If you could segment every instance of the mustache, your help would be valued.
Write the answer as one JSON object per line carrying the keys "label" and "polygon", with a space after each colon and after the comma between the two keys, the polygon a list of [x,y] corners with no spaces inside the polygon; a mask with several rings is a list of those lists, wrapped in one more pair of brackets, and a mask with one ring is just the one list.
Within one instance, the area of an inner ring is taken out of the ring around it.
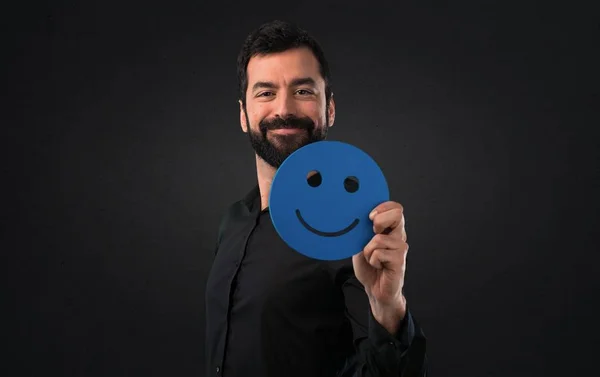
{"label": "mustache", "polygon": [[293,116],[290,116],[285,118],[277,117],[273,119],[269,120],[262,120],[259,124],[260,130],[264,133],[269,130],[286,129],[301,129],[310,131],[314,129],[315,125],[311,119],[307,117],[301,118]]}

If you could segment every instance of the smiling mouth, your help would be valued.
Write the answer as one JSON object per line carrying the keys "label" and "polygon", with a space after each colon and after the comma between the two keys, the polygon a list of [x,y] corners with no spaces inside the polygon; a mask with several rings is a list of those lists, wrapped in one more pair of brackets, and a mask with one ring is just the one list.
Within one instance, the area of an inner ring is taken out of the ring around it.
{"label": "smiling mouth", "polygon": [[320,236],[327,237],[335,237],[340,236],[349,232],[357,226],[359,222],[358,218],[353,221],[350,225],[343,229],[338,231],[332,232],[326,232],[318,230],[309,225],[302,217],[299,209],[296,209],[296,214],[299,220],[304,227],[311,232]]}
{"label": "smiling mouth", "polygon": [[304,129],[296,128],[289,128],[287,129],[278,129],[270,130],[274,133],[279,134],[286,134],[284,135],[290,134],[294,134],[304,132],[306,131]]}

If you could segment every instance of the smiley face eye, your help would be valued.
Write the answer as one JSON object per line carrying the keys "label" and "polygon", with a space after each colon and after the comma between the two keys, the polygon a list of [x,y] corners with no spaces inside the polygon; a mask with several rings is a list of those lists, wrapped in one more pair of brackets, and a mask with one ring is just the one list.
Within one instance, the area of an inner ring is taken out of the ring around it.
{"label": "smiley face eye", "polygon": [[347,192],[352,193],[358,191],[359,187],[359,182],[357,177],[353,176],[348,176],[344,181],[344,187]]}
{"label": "smiley face eye", "polygon": [[308,173],[307,178],[307,182],[309,186],[313,187],[317,187],[321,185],[322,181],[322,177],[319,171],[312,171]]}

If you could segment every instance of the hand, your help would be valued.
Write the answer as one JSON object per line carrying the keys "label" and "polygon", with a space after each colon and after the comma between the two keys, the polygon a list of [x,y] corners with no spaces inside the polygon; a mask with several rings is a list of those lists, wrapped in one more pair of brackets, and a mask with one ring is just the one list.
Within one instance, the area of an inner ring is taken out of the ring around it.
{"label": "hand", "polygon": [[396,202],[390,201],[381,204],[374,208],[369,217],[373,222],[373,228],[375,235],[362,251],[353,256],[353,265],[356,277],[363,285],[368,296],[375,319],[392,333],[396,332],[398,325],[404,317],[406,310],[406,303],[402,292],[404,283],[408,246],[402,205]]}

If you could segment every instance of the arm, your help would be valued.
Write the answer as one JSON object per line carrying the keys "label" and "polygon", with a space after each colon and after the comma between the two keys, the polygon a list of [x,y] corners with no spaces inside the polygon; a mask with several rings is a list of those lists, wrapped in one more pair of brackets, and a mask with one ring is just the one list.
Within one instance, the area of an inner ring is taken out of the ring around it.
{"label": "arm", "polygon": [[346,305],[346,315],[352,327],[356,354],[348,361],[337,377],[384,377],[388,376],[399,377],[425,377],[427,367],[426,348],[426,338],[408,309],[397,325],[397,331],[393,334],[375,319],[364,288],[354,275],[351,266],[346,266],[338,271],[336,280],[340,282]]}

